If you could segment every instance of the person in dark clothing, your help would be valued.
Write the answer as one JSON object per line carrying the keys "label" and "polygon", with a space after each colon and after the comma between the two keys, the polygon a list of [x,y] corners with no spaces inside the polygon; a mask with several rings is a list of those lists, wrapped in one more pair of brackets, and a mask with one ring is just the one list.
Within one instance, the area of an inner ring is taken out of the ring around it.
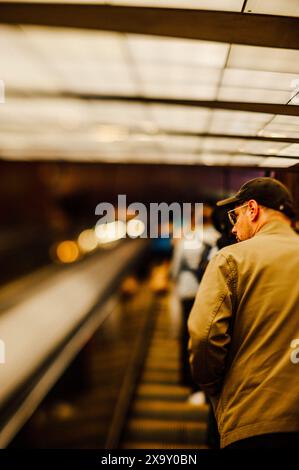
{"label": "person in dark clothing", "polygon": [[[189,362],[188,347],[189,336],[187,326],[187,321],[194,302],[199,283],[203,273],[209,256],[210,250],[215,247],[216,241],[219,237],[219,232],[213,227],[211,219],[212,207],[207,204],[203,208],[203,224],[198,220],[195,219],[196,215],[194,209],[191,212],[191,230],[199,235],[199,242],[194,244],[194,242],[184,238],[177,240],[174,249],[174,253],[171,270],[172,277],[176,283],[176,290],[181,303],[182,317],[181,344],[181,383],[189,387],[194,391],[195,386],[197,391],[198,389],[192,378]],[[204,394],[202,393],[201,401],[204,402]],[[203,238],[201,241],[201,233]]]}

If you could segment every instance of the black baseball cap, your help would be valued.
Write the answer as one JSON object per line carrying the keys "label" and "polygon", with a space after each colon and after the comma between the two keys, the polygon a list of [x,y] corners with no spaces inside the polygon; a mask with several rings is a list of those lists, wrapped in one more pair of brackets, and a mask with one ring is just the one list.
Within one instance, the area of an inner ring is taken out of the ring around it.
{"label": "black baseball cap", "polygon": [[294,218],[296,216],[296,212],[294,208],[294,203],[291,195],[288,189],[279,181],[270,177],[260,177],[247,181],[235,195],[226,199],[217,202],[217,206],[230,206],[235,207],[236,205],[252,199],[256,200],[261,205],[281,212],[285,214],[290,218]]}

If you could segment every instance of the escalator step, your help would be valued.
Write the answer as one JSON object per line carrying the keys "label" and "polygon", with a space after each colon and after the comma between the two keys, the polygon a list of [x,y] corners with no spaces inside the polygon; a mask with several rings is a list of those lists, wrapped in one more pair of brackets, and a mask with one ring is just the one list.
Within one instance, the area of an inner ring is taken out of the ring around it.
{"label": "escalator step", "polygon": [[171,420],[182,420],[198,422],[205,422],[207,419],[208,409],[208,405],[197,406],[184,402],[175,402],[143,400],[139,400],[135,402],[132,410],[133,418],[147,418]]}
{"label": "escalator step", "polygon": [[198,445],[184,443],[184,444],[180,443],[176,443],[156,441],[146,441],[144,442],[140,441],[138,442],[130,440],[132,441],[127,441],[123,444],[122,448],[125,449],[205,449],[209,448],[207,446],[202,444]]}
{"label": "escalator step", "polygon": [[190,393],[190,388],[177,385],[157,384],[141,384],[138,388],[136,396],[137,399],[143,398],[142,399],[160,400],[173,401],[185,401]]}
{"label": "escalator step", "polygon": [[153,440],[168,442],[195,444],[199,445],[205,442],[206,431],[207,425],[204,423],[198,423],[182,421],[170,421],[146,419],[131,419],[126,431],[126,440],[142,441]]}
{"label": "escalator step", "polygon": [[161,371],[146,371],[142,374],[141,381],[142,383],[173,384],[179,384],[180,379],[179,372],[177,371],[169,371],[169,373],[165,373],[165,371],[159,372]]}
{"label": "escalator step", "polygon": [[145,364],[145,369],[149,371],[153,371],[155,370],[160,371],[164,371],[168,373],[170,371],[176,371],[178,370],[178,366],[176,361],[161,363],[161,359],[160,361],[156,360],[152,360],[151,358],[148,358]]}

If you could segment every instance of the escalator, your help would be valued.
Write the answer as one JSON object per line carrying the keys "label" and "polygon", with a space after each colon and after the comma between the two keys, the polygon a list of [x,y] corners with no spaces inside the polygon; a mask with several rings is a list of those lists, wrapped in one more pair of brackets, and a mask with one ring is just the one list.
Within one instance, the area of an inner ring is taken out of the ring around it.
{"label": "escalator", "polygon": [[134,398],[120,447],[130,449],[143,449],[150,448],[155,449],[178,448],[182,449],[205,448],[207,425],[208,405],[191,405],[187,400],[190,393],[189,387],[180,386],[179,367],[180,354],[179,345],[179,311],[173,308],[171,295],[167,294],[157,299],[155,307],[156,322],[143,370]]}
{"label": "escalator", "polygon": [[[106,306],[102,306],[99,313],[104,319],[100,326],[9,446],[13,448],[21,448],[116,449],[194,449],[205,448],[208,409],[208,405],[193,405],[188,402],[190,389],[180,384],[180,311],[174,294],[166,288],[156,290],[150,276],[138,282],[134,292],[124,292],[120,286]],[[156,273],[156,267],[151,271]]]}

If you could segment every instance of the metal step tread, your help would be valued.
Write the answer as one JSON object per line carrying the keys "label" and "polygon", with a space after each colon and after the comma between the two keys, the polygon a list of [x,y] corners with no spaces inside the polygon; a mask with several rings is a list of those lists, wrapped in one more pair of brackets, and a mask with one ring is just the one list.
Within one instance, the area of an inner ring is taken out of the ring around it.
{"label": "metal step tread", "polygon": [[208,405],[193,405],[187,402],[182,401],[180,402],[175,402],[144,400],[136,400],[133,407],[132,412],[133,417],[143,417],[160,418],[178,420],[187,420],[199,422],[200,421],[206,421],[208,413]]}

